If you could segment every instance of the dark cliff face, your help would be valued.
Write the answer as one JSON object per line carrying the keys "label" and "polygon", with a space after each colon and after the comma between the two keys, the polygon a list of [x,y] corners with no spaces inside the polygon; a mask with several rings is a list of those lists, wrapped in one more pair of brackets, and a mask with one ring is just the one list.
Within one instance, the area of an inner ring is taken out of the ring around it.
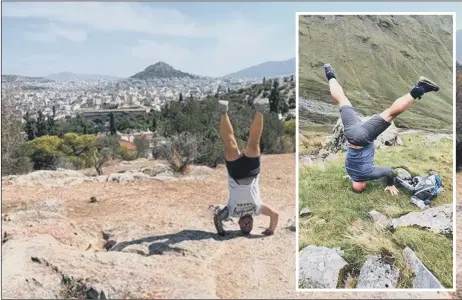
{"label": "dark cliff face", "polygon": [[177,70],[168,64],[164,62],[159,62],[149,66],[142,71],[130,77],[132,78],[139,79],[165,78],[175,78],[173,77],[182,78],[186,77],[191,78],[197,78],[197,76]]}
{"label": "dark cliff face", "polygon": [[407,93],[412,85],[423,75],[435,81],[441,88],[440,92],[426,95],[413,109],[405,113],[396,120],[398,125],[414,128],[445,130],[452,128],[453,102],[453,23],[452,16],[301,16],[299,30],[299,55],[300,97],[330,103],[331,99],[322,66],[326,62],[330,62],[336,70],[337,77],[347,96],[360,113],[368,115],[382,111],[399,97]]}

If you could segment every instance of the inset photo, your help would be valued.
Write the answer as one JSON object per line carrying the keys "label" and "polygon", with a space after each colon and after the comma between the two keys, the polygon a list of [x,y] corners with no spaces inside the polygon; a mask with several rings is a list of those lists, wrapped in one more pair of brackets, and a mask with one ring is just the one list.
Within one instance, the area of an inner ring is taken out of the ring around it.
{"label": "inset photo", "polygon": [[298,242],[297,273],[298,289],[352,289],[371,290],[418,289],[451,290],[455,289],[453,219],[455,209],[454,190],[454,108],[455,104],[454,13],[411,14],[348,14],[344,15],[297,13],[299,138],[298,149],[299,168],[298,175]]}

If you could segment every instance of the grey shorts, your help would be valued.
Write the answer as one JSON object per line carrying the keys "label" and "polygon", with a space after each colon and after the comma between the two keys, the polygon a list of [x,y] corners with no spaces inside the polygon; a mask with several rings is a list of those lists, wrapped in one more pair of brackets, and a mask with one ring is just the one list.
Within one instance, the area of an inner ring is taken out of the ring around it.
{"label": "grey shorts", "polygon": [[372,116],[368,121],[362,122],[359,118],[354,108],[349,105],[347,105],[340,108],[340,113],[341,117],[344,127],[344,134],[347,141],[351,144],[359,146],[366,146],[374,142],[375,139],[390,126],[390,123],[384,120],[381,116],[377,114]]}

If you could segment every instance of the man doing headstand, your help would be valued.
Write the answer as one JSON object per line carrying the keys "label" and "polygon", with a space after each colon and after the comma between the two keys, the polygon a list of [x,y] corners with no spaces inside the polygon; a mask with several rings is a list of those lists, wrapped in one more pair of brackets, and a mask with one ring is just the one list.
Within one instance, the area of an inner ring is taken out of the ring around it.
{"label": "man doing headstand", "polygon": [[333,67],[329,64],[325,64],[324,67],[326,76],[329,82],[330,92],[333,98],[338,105],[340,109],[341,118],[344,126],[344,133],[347,143],[347,152],[345,162],[346,170],[352,181],[352,189],[357,192],[362,192],[366,186],[366,181],[374,180],[385,177],[387,181],[387,186],[384,191],[388,191],[393,195],[397,195],[398,191],[394,184],[393,170],[389,167],[374,167],[374,150],[375,152],[374,140],[389,127],[391,123],[398,115],[412,107],[416,99],[420,99],[426,93],[439,90],[438,86],[427,78],[421,76],[418,81],[407,94],[399,98],[387,109],[381,113],[373,116],[366,122],[362,122],[357,115],[355,110],[345,95],[342,88],[336,79]]}
{"label": "man doing headstand", "polygon": [[270,217],[270,225],[262,234],[269,235],[273,234],[278,222],[279,214],[267,205],[263,204],[260,198],[259,184],[260,168],[260,141],[263,129],[264,121],[264,113],[268,112],[269,108],[269,104],[268,99],[260,99],[254,101],[255,115],[249,131],[249,138],[243,153],[239,150],[231,122],[228,115],[228,101],[219,101],[220,117],[220,134],[224,144],[225,156],[227,171],[227,178],[229,193],[228,203],[225,207],[216,211],[214,217],[214,224],[219,235],[223,236],[225,233],[222,222],[229,217],[239,217],[239,225],[242,232],[246,234],[250,233],[253,227],[253,215],[257,215],[262,214]]}

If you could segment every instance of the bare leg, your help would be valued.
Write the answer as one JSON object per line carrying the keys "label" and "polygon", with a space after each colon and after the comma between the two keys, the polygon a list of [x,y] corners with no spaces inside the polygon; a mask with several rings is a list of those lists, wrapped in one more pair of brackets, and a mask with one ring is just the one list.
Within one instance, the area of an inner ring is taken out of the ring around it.
{"label": "bare leg", "polygon": [[234,135],[234,131],[231,122],[227,113],[222,113],[220,121],[220,134],[224,144],[225,152],[225,158],[227,161],[231,161],[235,160],[239,158],[241,154],[238,147],[237,142]]}
{"label": "bare leg", "polygon": [[330,92],[333,98],[340,108],[341,107],[347,105],[351,105],[350,101],[346,97],[342,88],[338,82],[335,78],[333,78],[329,80],[329,84]]}
{"label": "bare leg", "polygon": [[260,141],[263,130],[264,124],[264,117],[263,113],[257,111],[254,116],[254,118],[249,130],[249,138],[248,142],[244,151],[247,157],[259,157],[261,154],[260,145]]}
{"label": "bare leg", "polygon": [[391,122],[400,114],[407,110],[411,108],[416,100],[415,100],[409,93],[397,99],[390,107],[380,114],[381,117],[386,121],[390,123]]}

